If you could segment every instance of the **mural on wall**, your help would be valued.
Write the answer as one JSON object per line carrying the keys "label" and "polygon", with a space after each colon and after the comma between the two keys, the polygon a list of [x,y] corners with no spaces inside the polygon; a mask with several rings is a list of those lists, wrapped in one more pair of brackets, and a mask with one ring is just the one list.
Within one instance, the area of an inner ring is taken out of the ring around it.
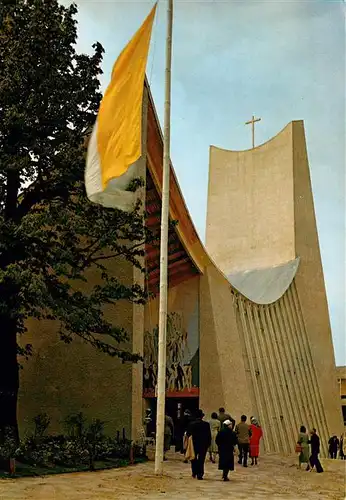
{"label": "mural on wall", "polygon": [[[169,313],[167,317],[167,352],[166,375],[166,391],[168,397],[189,397],[198,396],[199,362],[198,335],[198,306],[190,318],[190,331],[184,326],[183,315],[176,312]],[[144,352],[143,385],[144,397],[155,397],[156,393],[157,377],[158,333],[158,324],[152,329],[146,331],[144,335]]]}

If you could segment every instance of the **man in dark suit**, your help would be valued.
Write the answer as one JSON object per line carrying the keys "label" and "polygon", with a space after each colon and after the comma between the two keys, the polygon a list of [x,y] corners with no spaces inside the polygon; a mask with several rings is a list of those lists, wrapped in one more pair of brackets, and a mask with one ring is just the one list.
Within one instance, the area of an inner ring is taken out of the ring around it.
{"label": "man in dark suit", "polygon": [[202,480],[204,475],[204,465],[207,452],[211,444],[211,433],[210,426],[208,422],[203,421],[204,414],[202,410],[198,410],[196,413],[196,417],[194,421],[190,424],[187,431],[187,435],[192,436],[193,448],[194,446],[195,459],[191,461],[192,477]]}
{"label": "man in dark suit", "polygon": [[[220,407],[219,409],[218,420],[219,420],[221,424],[223,424],[225,420],[230,420],[233,426],[233,430],[234,429],[236,422],[231,416],[229,413],[227,413],[224,407]],[[221,426],[222,428],[222,425]]]}
{"label": "man in dark suit", "polygon": [[309,442],[311,446],[311,455],[309,460],[310,464],[310,466],[308,465],[307,470],[310,470],[311,465],[311,471],[316,465],[316,471],[319,473],[323,472],[323,469],[318,456],[320,452],[320,439],[315,428],[311,430],[311,438]]}

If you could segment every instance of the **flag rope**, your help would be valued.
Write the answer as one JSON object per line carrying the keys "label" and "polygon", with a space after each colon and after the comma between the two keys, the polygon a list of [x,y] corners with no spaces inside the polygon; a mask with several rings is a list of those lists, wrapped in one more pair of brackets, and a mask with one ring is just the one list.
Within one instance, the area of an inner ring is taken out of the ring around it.
{"label": "flag rope", "polygon": [[156,15],[155,16],[154,23],[152,31],[152,38],[153,42],[152,53],[152,58],[150,72],[148,82],[149,80],[149,86],[151,86],[154,63],[156,52],[157,31],[157,20],[159,16],[160,3],[161,2],[157,1]]}

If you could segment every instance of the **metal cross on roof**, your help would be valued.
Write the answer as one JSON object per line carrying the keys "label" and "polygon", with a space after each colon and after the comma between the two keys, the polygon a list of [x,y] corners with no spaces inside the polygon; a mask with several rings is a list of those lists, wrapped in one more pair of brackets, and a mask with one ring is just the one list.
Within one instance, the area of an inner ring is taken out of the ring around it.
{"label": "metal cross on roof", "polygon": [[256,147],[255,146],[255,123],[261,121],[261,118],[255,118],[255,116],[253,115],[251,120],[246,122],[245,124],[247,125],[251,124],[252,126],[252,148]]}

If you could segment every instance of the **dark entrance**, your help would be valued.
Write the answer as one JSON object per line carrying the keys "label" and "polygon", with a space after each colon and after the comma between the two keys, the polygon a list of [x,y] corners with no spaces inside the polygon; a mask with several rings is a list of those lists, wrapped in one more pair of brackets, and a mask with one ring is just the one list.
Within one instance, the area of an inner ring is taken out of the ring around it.
{"label": "dark entrance", "polygon": [[[165,405],[165,413],[172,418],[174,423],[175,433],[174,439],[172,445],[179,449],[180,442],[182,438],[181,419],[185,410],[187,409],[191,411],[193,416],[199,407],[199,397],[187,397],[179,398],[175,397],[171,398],[167,397]],[[157,398],[150,398],[146,400],[149,402],[149,406],[152,411],[153,418],[155,423],[155,429],[156,427],[156,410]]]}
{"label": "dark entrance", "polygon": [[[173,418],[174,424],[179,417],[179,409],[182,415],[186,409],[190,410],[193,415],[199,407],[199,397],[179,398],[175,397],[173,398],[166,398],[165,409],[166,414]],[[152,411],[153,416],[156,423],[156,412],[157,398],[148,398],[149,406]]]}

